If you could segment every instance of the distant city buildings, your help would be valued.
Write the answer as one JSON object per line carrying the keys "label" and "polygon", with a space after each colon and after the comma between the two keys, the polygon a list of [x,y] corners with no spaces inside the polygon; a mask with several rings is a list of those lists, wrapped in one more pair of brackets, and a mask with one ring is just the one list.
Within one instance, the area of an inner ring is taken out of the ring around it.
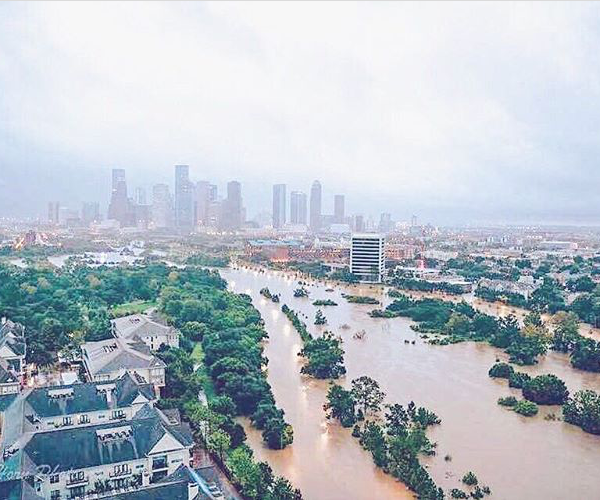
{"label": "distant city buildings", "polygon": [[177,229],[190,230],[194,227],[194,186],[191,182],[189,176],[189,165],[175,165],[175,221]]}
{"label": "distant city buildings", "polygon": [[350,266],[351,272],[359,277],[361,281],[381,283],[385,275],[385,237],[379,234],[365,233],[354,233],[351,238]]}
{"label": "distant city buildings", "polygon": [[227,185],[227,196],[222,205],[220,228],[225,231],[236,231],[240,229],[243,221],[242,212],[243,212],[242,207],[241,184],[237,181],[230,181]]}
{"label": "distant city buildings", "polygon": [[110,203],[108,209],[108,219],[116,220],[120,223],[122,227],[132,225],[132,220],[130,206],[124,169],[112,169],[112,186]]}
{"label": "distant city buildings", "polygon": [[273,186],[273,228],[277,229],[281,228],[285,225],[286,221],[286,184],[277,184]]}
{"label": "distant city buildings", "polygon": [[310,228],[313,233],[317,233],[321,230],[322,224],[322,190],[320,182],[316,179],[311,186],[310,197]]}
{"label": "distant city buildings", "polygon": [[340,194],[334,196],[334,224],[341,224],[345,222],[345,199],[344,195],[338,195]]}
{"label": "distant city buildings", "polygon": [[307,197],[306,193],[298,191],[293,191],[290,196],[290,220],[291,224],[298,224],[307,225]]}
{"label": "distant city buildings", "polygon": [[81,221],[87,228],[90,224],[100,222],[100,207],[98,202],[85,202],[82,204]]}
{"label": "distant city buildings", "polygon": [[48,205],[48,223],[53,225],[57,225],[59,222],[59,217],[60,203],[58,202],[49,202]]}
{"label": "distant city buildings", "polygon": [[166,229],[172,227],[173,223],[173,209],[172,198],[169,190],[169,186],[165,184],[158,184],[153,187],[152,196],[152,202],[151,217],[154,229]]}

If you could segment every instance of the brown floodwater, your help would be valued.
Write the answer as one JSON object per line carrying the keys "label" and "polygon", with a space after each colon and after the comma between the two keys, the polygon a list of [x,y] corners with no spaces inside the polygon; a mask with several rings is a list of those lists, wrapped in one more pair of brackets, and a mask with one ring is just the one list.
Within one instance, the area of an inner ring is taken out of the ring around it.
{"label": "brown floodwater", "polygon": [[[264,348],[269,361],[268,378],[279,406],[285,410],[287,420],[294,428],[294,444],[282,451],[268,450],[263,446],[260,433],[247,425],[248,441],[259,459],[268,461],[276,473],[286,475],[308,500],[377,499],[404,499],[413,497],[406,487],[375,467],[370,456],[351,435],[351,431],[325,419],[323,408],[329,383],[300,375],[301,362],[297,355],[301,347],[300,338],[280,309],[282,303],[307,316],[302,318],[315,335],[327,329],[343,336],[347,376],[339,382],[347,386],[353,378],[366,374],[377,380],[387,395],[387,402],[407,403],[411,400],[436,412],[442,420],[441,425],[431,428],[428,434],[438,444],[436,456],[423,459],[437,484],[447,490],[460,486],[460,478],[469,470],[475,471],[481,482],[490,486],[495,499],[600,499],[600,437],[584,433],[575,426],[543,418],[551,413],[561,416],[560,407],[542,407],[537,417],[522,417],[497,405],[497,398],[511,394],[520,397],[520,391],[508,388],[506,381],[489,379],[487,372],[496,359],[506,360],[503,352],[485,344],[468,342],[446,346],[430,346],[410,329],[411,321],[405,318],[373,319],[367,314],[374,306],[347,303],[341,296],[342,292],[375,296],[385,304],[389,302],[382,287],[357,286],[345,287],[311,281],[309,298],[293,298],[298,278],[292,274],[272,271],[261,272],[242,268],[221,271],[233,291],[250,295],[263,317],[270,337]],[[535,366],[521,369],[531,374],[554,373],[565,381],[571,392],[584,388],[600,390],[600,375],[571,369],[567,356],[551,352]],[[329,322],[325,328],[312,325],[316,308],[311,301],[329,297],[338,303],[338,307],[322,307]],[[261,297],[258,291],[264,286],[281,295],[281,302],[276,304]],[[352,339],[355,332],[365,329],[367,335],[361,340]],[[325,292],[330,285],[336,291]],[[339,328],[344,324],[350,325],[349,329]]]}

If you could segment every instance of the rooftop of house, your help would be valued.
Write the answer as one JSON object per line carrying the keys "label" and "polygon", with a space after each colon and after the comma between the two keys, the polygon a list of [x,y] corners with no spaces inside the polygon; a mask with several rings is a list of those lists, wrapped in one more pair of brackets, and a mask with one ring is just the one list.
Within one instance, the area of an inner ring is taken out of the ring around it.
{"label": "rooftop of house", "polygon": [[23,474],[34,473],[38,466],[43,465],[57,472],[83,469],[137,460],[146,457],[156,445],[163,441],[171,447],[175,444],[184,447],[190,447],[194,442],[188,427],[179,426],[173,427],[167,426],[157,412],[153,416],[138,418],[124,422],[72,428],[33,434],[23,448]]}
{"label": "rooftop of house", "polygon": [[164,362],[152,354],[149,348],[136,336],[130,340],[126,340],[118,337],[96,342],[90,342],[82,345],[83,356],[90,372],[93,376],[98,375],[109,375],[115,371],[154,368],[165,368]]}
{"label": "rooftop of house", "polygon": [[117,318],[111,321],[115,330],[116,335],[126,339],[130,339],[136,336],[140,338],[147,337],[153,337],[171,335],[175,334],[176,330],[172,327],[160,323],[148,316],[143,314],[134,314]]}
{"label": "rooftop of house", "polygon": [[[105,500],[212,500],[214,497],[208,492],[206,483],[204,478],[195,474],[187,465],[181,465],[174,473],[149,486],[133,491],[121,493],[105,498]],[[190,499],[188,485],[195,484],[199,486],[197,495]]]}
{"label": "rooftop of house", "polygon": [[12,384],[19,383],[19,377],[13,373],[8,367],[4,360],[0,359],[0,384]]}
{"label": "rooftop of house", "polygon": [[7,346],[16,356],[24,356],[26,352],[25,333],[25,327],[19,323],[15,323],[10,320],[4,320],[0,325],[0,350]]}
{"label": "rooftop of house", "polygon": [[138,379],[131,374],[127,373],[119,379],[111,382],[82,383],[33,389],[26,397],[26,416],[36,415],[41,418],[71,415],[104,410],[129,407],[136,399],[142,403],[155,400],[156,396],[152,385],[147,383],[140,383]]}

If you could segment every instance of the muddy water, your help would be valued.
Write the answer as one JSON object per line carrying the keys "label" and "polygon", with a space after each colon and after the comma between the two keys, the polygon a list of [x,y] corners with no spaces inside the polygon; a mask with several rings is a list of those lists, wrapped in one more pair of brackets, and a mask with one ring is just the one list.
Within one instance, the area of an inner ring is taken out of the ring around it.
{"label": "muddy water", "polygon": [[[324,328],[311,325],[316,310],[311,301],[321,298],[332,298],[340,306],[322,308],[328,320],[327,328],[344,337],[348,375],[342,382],[348,386],[350,379],[366,374],[379,381],[390,402],[406,403],[411,400],[434,410],[443,421],[428,434],[438,445],[437,456],[425,460],[435,481],[446,490],[459,486],[460,476],[472,469],[484,483],[489,485],[496,499],[600,499],[600,437],[590,435],[562,422],[545,420],[544,416],[549,413],[560,415],[560,407],[543,408],[538,416],[530,418],[521,417],[498,406],[495,400],[510,394],[520,396],[519,391],[508,388],[505,381],[494,381],[487,376],[488,369],[503,353],[487,345],[470,343],[441,346],[426,345],[410,328],[411,322],[405,318],[373,319],[366,314],[373,306],[349,304],[340,296],[343,291],[371,295],[388,302],[381,290],[364,286],[325,292],[326,285],[316,282],[310,285],[310,299],[292,297],[297,282],[291,275],[270,271],[263,273],[245,269],[221,271],[234,291],[248,293],[263,316],[270,339],[265,347],[269,362],[268,377],[278,402],[295,431],[294,445],[283,451],[266,450],[262,445],[260,434],[248,427],[249,442],[259,458],[268,460],[276,473],[284,475],[300,488],[307,499],[403,499],[412,497],[405,487],[373,466],[370,455],[362,450],[349,431],[325,420],[322,408],[329,383],[299,375],[300,363],[296,355],[301,346],[300,339],[280,310],[283,303],[306,315],[304,319],[315,334]],[[600,391],[600,376],[573,370],[564,355],[550,353],[536,366],[523,369],[531,374],[554,373],[565,381],[572,392],[586,387]],[[281,295],[281,304],[272,304],[257,293],[264,286]],[[363,328],[367,333],[363,340],[353,340],[352,335]],[[351,329],[340,329],[342,324],[349,324]]]}

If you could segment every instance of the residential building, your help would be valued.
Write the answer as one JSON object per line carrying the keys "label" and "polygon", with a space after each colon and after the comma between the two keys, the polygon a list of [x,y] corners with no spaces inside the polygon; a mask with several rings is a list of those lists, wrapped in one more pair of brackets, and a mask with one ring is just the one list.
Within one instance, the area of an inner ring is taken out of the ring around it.
{"label": "residential building", "polygon": [[[22,475],[31,481],[37,494],[47,499],[76,498],[94,494],[113,494],[119,490],[143,488],[158,482],[176,472],[180,467],[189,465],[193,439],[189,428],[183,425],[170,425],[161,413],[147,406],[130,421],[112,422],[100,425],[70,428],[36,433],[29,437],[18,450],[22,455]],[[17,443],[11,451],[17,453],[15,447],[22,445]]]}
{"label": "residential building", "polygon": [[360,277],[361,281],[381,283],[385,275],[385,237],[379,234],[365,233],[354,233],[351,238],[350,268],[352,273]]}
{"label": "residential building", "polygon": [[292,191],[290,197],[290,220],[291,224],[301,225],[307,225],[307,197],[306,193],[301,192],[297,191]]}
{"label": "residential building", "polygon": [[277,184],[273,186],[273,210],[272,214],[273,220],[273,228],[277,229],[281,228],[285,225],[286,221],[286,184]]}
{"label": "residential building", "polygon": [[127,340],[137,339],[141,340],[152,350],[157,350],[164,345],[170,347],[179,347],[179,331],[173,327],[159,323],[146,314],[134,314],[117,318],[111,320],[112,330],[113,335]]}
{"label": "residential building", "polygon": [[6,371],[13,374],[21,381],[24,374],[26,350],[25,331],[25,327],[19,323],[15,323],[3,317],[0,323],[0,359]]}
{"label": "residential building", "polygon": [[26,395],[23,406],[24,426],[24,431],[41,431],[54,430],[66,427],[72,427],[104,424],[111,421],[131,420],[145,404],[153,406],[157,398],[153,386],[141,380],[129,373],[125,373],[120,379],[104,382],[79,383],[66,385],[35,388]]}
{"label": "residential building", "polygon": [[310,228],[313,233],[317,233],[321,230],[322,222],[322,190],[320,182],[316,179],[311,186],[310,199]]}
{"label": "residential building", "polygon": [[110,381],[121,377],[128,372],[137,375],[156,387],[163,387],[165,383],[165,363],[150,352],[150,348],[138,338],[126,339],[117,337],[111,339],[94,342],[89,342],[82,345],[82,360],[90,381],[97,382]]}

